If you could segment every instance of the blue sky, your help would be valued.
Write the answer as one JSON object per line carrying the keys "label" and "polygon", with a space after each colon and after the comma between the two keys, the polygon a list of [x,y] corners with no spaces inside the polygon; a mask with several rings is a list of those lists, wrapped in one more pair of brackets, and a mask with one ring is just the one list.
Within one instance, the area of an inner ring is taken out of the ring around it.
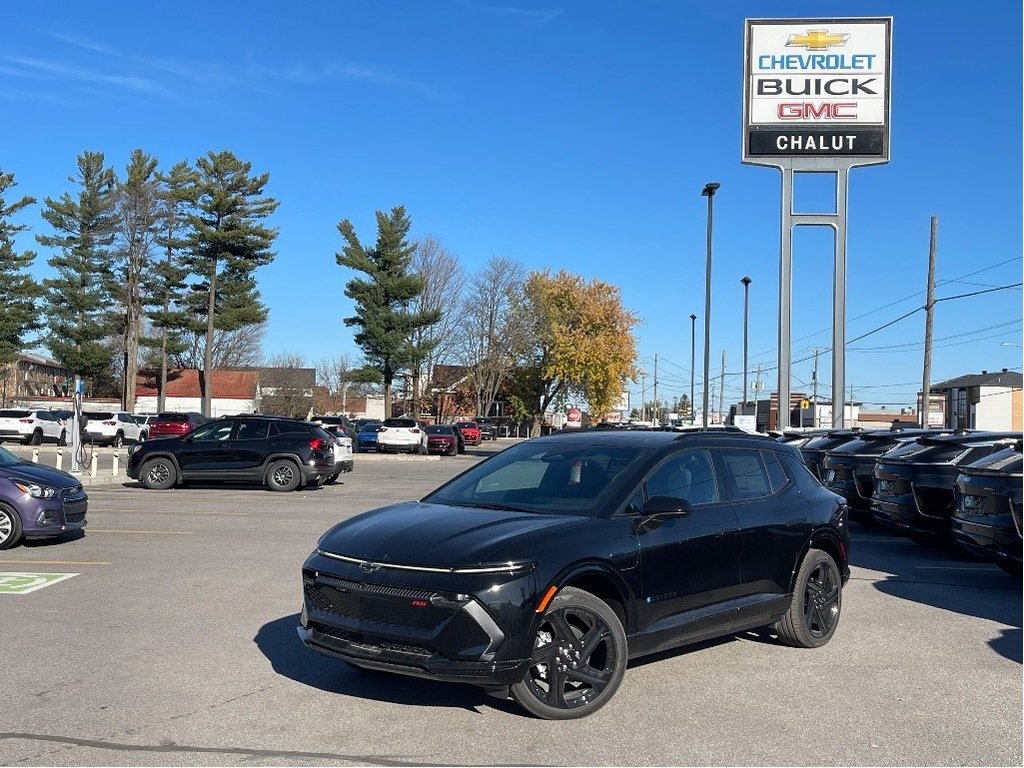
{"label": "blue sky", "polygon": [[[1021,4],[991,1],[973,7],[919,2],[520,2],[513,0],[378,1],[374,2],[57,3],[7,6],[0,69],[2,170],[16,174],[20,194],[57,197],[69,189],[78,153],[97,149],[121,172],[136,146],[159,158],[162,167],[227,148],[271,176],[266,192],[279,200],[277,259],[257,275],[270,316],[263,353],[300,352],[309,364],[340,354],[360,355],[341,319],[353,311],[342,290],[353,274],[336,265],[339,220],[350,218],[364,242],[375,241],[374,211],[406,205],[415,237],[434,235],[474,273],[494,255],[514,259],[531,269],[560,268],[619,285],[623,303],[643,318],[637,332],[648,400],[652,397],[655,354],[661,400],[690,393],[690,313],[697,314],[697,401],[701,399],[706,204],[700,193],[706,181],[716,181],[711,347],[711,377],[718,377],[726,351],[726,401],[738,400],[742,391],[743,275],[750,275],[749,358],[774,390],[777,347],[780,173],[740,163],[744,19],[893,16],[891,163],[850,172],[846,382],[857,400],[894,408],[913,403],[922,383],[924,311],[858,341],[853,340],[924,305],[931,216],[939,216],[936,310],[932,381],[1021,365],[1021,292],[1019,287],[954,300],[951,297],[1021,282]],[[793,391],[810,391],[814,350],[831,344],[832,236],[821,229],[800,229],[794,245]],[[797,185],[797,210],[811,210],[830,194],[818,179]],[[831,355],[819,355],[819,394],[830,396]],[[37,205],[20,218],[36,233],[47,231]],[[40,276],[50,254],[38,247]]]}

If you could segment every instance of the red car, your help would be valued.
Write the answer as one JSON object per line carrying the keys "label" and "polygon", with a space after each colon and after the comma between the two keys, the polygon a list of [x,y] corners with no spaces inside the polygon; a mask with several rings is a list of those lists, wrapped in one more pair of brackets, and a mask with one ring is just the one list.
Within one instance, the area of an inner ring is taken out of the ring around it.
{"label": "red car", "polygon": [[459,442],[458,435],[454,426],[450,425],[431,425],[426,428],[428,443],[428,452],[444,455],[454,456],[458,454]]}
{"label": "red car", "polygon": [[179,437],[188,434],[200,425],[208,420],[197,412],[161,412],[147,425],[149,439],[168,437]]}
{"label": "red car", "polygon": [[478,424],[474,421],[458,421],[455,425],[463,433],[465,444],[475,446],[481,444],[481,432]]}

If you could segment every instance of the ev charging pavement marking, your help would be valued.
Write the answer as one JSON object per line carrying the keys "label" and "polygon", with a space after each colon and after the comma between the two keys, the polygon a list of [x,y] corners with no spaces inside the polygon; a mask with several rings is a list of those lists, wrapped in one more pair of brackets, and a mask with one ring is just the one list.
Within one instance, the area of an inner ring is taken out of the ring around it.
{"label": "ev charging pavement marking", "polygon": [[0,594],[26,594],[78,575],[77,573],[34,573],[0,572]]}

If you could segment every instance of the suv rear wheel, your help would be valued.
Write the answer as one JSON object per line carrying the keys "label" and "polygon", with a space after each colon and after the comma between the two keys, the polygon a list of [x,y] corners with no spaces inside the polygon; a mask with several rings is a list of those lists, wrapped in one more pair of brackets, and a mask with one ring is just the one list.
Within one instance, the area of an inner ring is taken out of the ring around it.
{"label": "suv rear wheel", "polygon": [[823,551],[811,549],[804,559],[797,576],[791,605],[787,613],[776,625],[780,638],[789,645],[806,648],[820,647],[829,641],[838,625],[841,609],[841,579],[838,567],[832,557]]}
{"label": "suv rear wheel", "polygon": [[156,490],[164,490],[172,488],[177,478],[177,472],[173,463],[169,458],[157,457],[147,461],[142,465],[139,476],[142,483],[146,488]]}
{"label": "suv rear wheel", "polygon": [[294,462],[287,460],[278,460],[271,463],[267,470],[265,483],[271,491],[291,491],[296,489],[302,480],[299,468]]}

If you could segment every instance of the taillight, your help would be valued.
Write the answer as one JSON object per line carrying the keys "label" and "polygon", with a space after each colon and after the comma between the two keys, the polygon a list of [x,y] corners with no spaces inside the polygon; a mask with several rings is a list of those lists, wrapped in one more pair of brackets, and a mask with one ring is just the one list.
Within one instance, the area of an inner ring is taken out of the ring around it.
{"label": "taillight", "polygon": [[29,418],[18,419],[20,423],[31,424],[33,423],[33,419]]}
{"label": "taillight", "polygon": [[414,434],[419,434],[420,432],[421,431],[417,428],[411,428],[411,432]]}
{"label": "taillight", "polygon": [[115,421],[105,421],[104,420],[103,425],[108,426],[114,426],[118,423]]}
{"label": "taillight", "polygon": [[321,438],[314,438],[309,442],[309,446],[314,450],[318,451],[323,450],[325,444],[325,440]]}

